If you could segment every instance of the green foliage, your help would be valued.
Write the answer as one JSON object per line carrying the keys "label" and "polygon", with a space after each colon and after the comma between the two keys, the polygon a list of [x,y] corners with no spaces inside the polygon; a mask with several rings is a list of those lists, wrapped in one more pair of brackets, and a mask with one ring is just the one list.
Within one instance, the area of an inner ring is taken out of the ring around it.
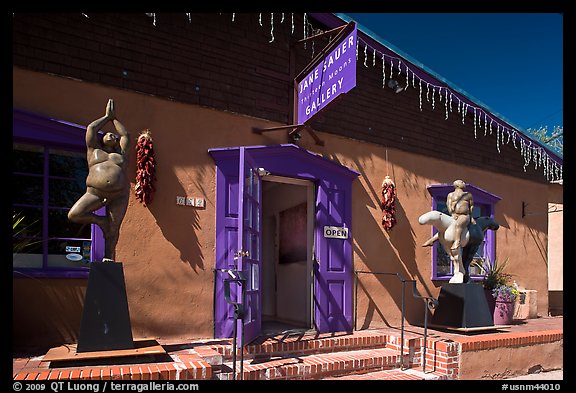
{"label": "green foliage", "polygon": [[504,272],[507,263],[507,259],[502,262],[495,260],[491,263],[489,258],[487,257],[481,264],[478,260],[474,260],[470,265],[479,268],[484,278],[482,282],[484,288],[490,290],[494,290],[497,286],[502,285],[509,285],[512,275]]}
{"label": "green foliage", "polygon": [[530,136],[539,141],[546,147],[563,158],[563,126],[555,126],[552,132],[549,131],[547,125],[538,129],[528,129],[527,132]]}
{"label": "green foliage", "polygon": [[26,248],[31,245],[39,242],[29,238],[23,238],[23,236],[28,235],[29,229],[36,221],[26,225],[24,221],[26,219],[24,215],[20,212],[16,213],[13,213],[13,252],[14,254],[22,252]]}
{"label": "green foliage", "polygon": [[482,284],[485,290],[490,290],[494,298],[499,298],[506,301],[515,301],[515,300],[519,293],[515,285],[510,283],[512,275],[504,271],[508,260],[507,259],[501,262],[495,259],[492,264],[488,257],[481,263],[476,260],[471,262],[470,266],[475,266],[480,269],[484,277]]}

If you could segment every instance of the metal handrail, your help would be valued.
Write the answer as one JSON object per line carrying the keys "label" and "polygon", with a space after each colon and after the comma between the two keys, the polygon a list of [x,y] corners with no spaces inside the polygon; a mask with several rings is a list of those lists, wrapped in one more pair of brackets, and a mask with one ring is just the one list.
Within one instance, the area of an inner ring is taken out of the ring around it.
{"label": "metal handrail", "polygon": [[426,305],[424,319],[424,341],[423,364],[423,372],[425,372],[426,362],[427,334],[428,312],[428,308],[431,312],[438,304],[438,300],[433,297],[421,296],[416,287],[416,280],[406,280],[400,272],[381,272],[365,271],[355,270],[355,294],[354,317],[354,330],[357,330],[358,288],[359,274],[388,275],[395,276],[399,279],[402,285],[401,300],[401,344],[400,348],[401,360],[401,369],[405,369],[404,362],[404,341],[405,319],[405,287],[407,282],[413,282],[412,293],[414,297],[422,299]]}
{"label": "metal handrail", "polygon": [[427,334],[428,314],[428,310],[431,311],[435,309],[438,305],[438,299],[432,297],[424,296],[420,295],[420,294],[416,288],[416,280],[407,280],[413,282],[413,295],[415,298],[419,298],[424,301],[426,306],[424,310],[424,346],[422,358],[423,358],[422,365],[424,374],[426,371],[426,365],[427,343]]}

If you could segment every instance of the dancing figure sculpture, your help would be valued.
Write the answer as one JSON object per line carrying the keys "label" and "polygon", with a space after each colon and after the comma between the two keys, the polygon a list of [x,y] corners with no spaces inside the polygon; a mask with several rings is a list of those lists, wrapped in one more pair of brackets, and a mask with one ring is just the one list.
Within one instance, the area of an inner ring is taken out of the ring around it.
{"label": "dancing figure sculpture", "polygon": [[[89,171],[86,181],[86,192],[71,208],[68,214],[69,221],[82,224],[97,224],[103,231],[105,243],[105,249],[103,261],[114,261],[116,245],[119,237],[120,226],[127,209],[130,190],[130,184],[125,170],[128,163],[129,143],[130,145],[129,134],[125,127],[117,120],[113,100],[109,99],[105,115],[89,124],[86,131],[87,160]],[[98,132],[107,122],[113,122],[116,132],[106,132],[100,137]],[[101,216],[93,213],[106,205],[106,216]]]}

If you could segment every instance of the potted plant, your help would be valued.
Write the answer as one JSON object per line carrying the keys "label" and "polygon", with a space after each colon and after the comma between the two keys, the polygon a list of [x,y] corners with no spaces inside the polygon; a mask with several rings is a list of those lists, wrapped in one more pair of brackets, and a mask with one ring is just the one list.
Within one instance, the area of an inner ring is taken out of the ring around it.
{"label": "potted plant", "polygon": [[493,315],[495,325],[503,325],[512,323],[514,309],[514,305],[519,292],[515,284],[511,282],[512,275],[504,271],[507,263],[507,259],[502,262],[495,260],[491,264],[488,257],[482,263],[474,261],[470,264],[475,266],[481,271],[484,276],[482,282],[489,308]]}

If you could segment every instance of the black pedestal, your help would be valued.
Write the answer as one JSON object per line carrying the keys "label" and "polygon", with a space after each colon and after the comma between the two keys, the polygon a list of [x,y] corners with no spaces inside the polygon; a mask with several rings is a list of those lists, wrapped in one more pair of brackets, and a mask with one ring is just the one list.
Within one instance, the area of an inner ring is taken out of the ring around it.
{"label": "black pedestal", "polygon": [[87,352],[126,349],[133,349],[134,345],[131,328],[125,283],[122,264],[115,262],[96,262],[91,264],[77,348],[77,352]]}
{"label": "black pedestal", "polygon": [[490,312],[482,286],[477,284],[471,283],[451,284],[449,283],[442,286],[438,300],[438,305],[432,318],[431,324],[439,326],[458,328],[469,328],[494,326],[493,316]]}

